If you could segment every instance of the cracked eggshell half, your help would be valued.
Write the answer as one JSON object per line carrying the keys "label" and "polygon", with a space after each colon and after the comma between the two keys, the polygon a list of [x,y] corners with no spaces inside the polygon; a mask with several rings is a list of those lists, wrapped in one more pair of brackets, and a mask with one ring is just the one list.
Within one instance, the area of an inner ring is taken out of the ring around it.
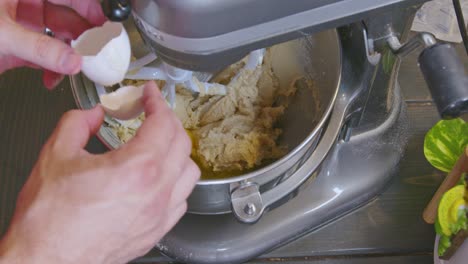
{"label": "cracked eggshell half", "polygon": [[138,117],[144,110],[142,99],[143,97],[144,85],[140,86],[126,86],[122,87],[111,93],[101,95],[100,98],[101,104],[107,114],[112,117],[121,120],[129,120]]}
{"label": "cracked eggshell half", "polygon": [[71,42],[71,46],[83,57],[82,64],[82,71],[91,81],[104,86],[111,86],[120,82],[124,79],[130,63],[131,57],[131,49],[129,37],[122,23],[112,22],[107,21],[103,26],[90,29],[84,32],[75,40]]}

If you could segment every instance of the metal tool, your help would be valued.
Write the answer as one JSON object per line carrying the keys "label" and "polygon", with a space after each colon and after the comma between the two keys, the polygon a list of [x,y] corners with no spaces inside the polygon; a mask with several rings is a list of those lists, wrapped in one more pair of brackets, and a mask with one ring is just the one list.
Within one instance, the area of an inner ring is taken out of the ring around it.
{"label": "metal tool", "polygon": [[[162,93],[172,108],[175,108],[175,104],[176,84],[180,84],[185,88],[195,93],[201,93],[211,95],[224,95],[228,92],[226,86],[220,84],[207,82],[211,79],[212,74],[196,73],[173,66],[162,61],[159,66],[146,66],[157,59],[156,55],[150,52],[149,54],[132,62],[124,79],[137,80],[163,80],[167,83],[162,88]],[[260,49],[250,53],[243,69],[253,70],[262,64],[265,51],[265,49]],[[232,82],[239,76],[237,75],[230,81]]]}

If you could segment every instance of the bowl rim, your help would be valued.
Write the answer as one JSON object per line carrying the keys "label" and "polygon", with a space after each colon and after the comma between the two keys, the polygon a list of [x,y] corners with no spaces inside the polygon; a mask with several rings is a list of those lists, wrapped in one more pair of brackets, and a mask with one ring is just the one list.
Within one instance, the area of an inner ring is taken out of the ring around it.
{"label": "bowl rim", "polygon": [[[308,144],[318,136],[319,136],[320,132],[325,125],[333,109],[341,85],[342,73],[342,59],[343,61],[342,47],[340,37],[336,29],[330,29],[323,32],[331,32],[335,37],[336,45],[338,49],[338,63],[339,67],[336,68],[336,77],[335,87],[333,87],[334,91],[322,116],[313,129],[304,140],[285,155],[272,163],[258,169],[247,173],[232,177],[220,179],[200,179],[197,183],[197,185],[207,185],[228,184],[245,181],[256,177],[271,171],[289,161]],[[75,87],[79,86],[78,81],[83,82],[82,77],[86,78],[81,74],[80,74],[69,77],[72,88],[72,91],[75,103],[80,109],[85,109],[78,94]],[[110,150],[117,149],[109,143],[104,137],[105,124],[103,122],[96,136],[102,144],[106,146]],[[83,84],[80,86],[84,86],[84,82]]]}
{"label": "bowl rim", "polygon": [[338,33],[336,29],[326,30],[332,32],[336,37],[336,42],[338,49],[338,63],[339,67],[336,68],[337,73],[337,77],[334,89],[335,89],[333,94],[327,105],[325,110],[322,116],[312,131],[303,141],[281,158],[272,163],[257,170],[240,175],[232,177],[221,179],[204,179],[199,181],[196,185],[228,184],[247,180],[263,174],[269,171],[273,170],[277,167],[289,161],[311,141],[318,136],[320,132],[326,123],[333,109],[339,90],[341,84],[342,72],[342,48],[340,38]]}

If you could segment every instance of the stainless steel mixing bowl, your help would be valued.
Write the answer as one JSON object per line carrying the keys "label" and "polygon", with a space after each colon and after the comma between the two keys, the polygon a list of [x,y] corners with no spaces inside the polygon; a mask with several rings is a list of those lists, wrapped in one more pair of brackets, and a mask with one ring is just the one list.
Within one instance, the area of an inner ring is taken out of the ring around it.
{"label": "stainless steel mixing bowl", "polygon": [[[278,125],[284,130],[279,143],[289,147],[289,153],[282,158],[264,167],[249,173],[235,177],[217,180],[200,180],[188,200],[188,211],[197,214],[220,214],[232,212],[233,200],[249,197],[254,201],[261,199],[261,193],[272,189],[289,177],[296,171],[313,151],[320,137],[336,98],[340,82],[341,64],[341,47],[337,32],[333,30],[325,31],[296,40],[283,43],[273,47],[273,69],[280,81],[281,85],[287,85],[298,76],[303,76],[314,84],[309,88],[305,81],[296,94]],[[94,84],[81,74],[71,77],[71,83],[77,105],[81,108],[88,109],[94,106],[99,100]],[[147,54],[148,50],[141,39],[132,21],[128,20],[125,25],[131,39],[133,52],[137,58]],[[111,149],[117,148],[122,144],[108,125],[114,121],[107,117],[98,134],[101,141]],[[250,210],[255,210],[256,202],[251,202],[248,207],[239,209],[248,214]],[[285,193],[280,195],[289,195]]]}

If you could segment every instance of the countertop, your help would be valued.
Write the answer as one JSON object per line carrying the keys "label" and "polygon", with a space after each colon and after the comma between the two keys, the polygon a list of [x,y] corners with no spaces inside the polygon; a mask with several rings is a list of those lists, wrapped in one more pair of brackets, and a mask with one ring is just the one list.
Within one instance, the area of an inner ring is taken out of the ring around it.
{"label": "countertop", "polygon": [[[417,66],[415,54],[404,60],[400,69],[399,79],[407,106],[410,123],[411,136],[398,173],[389,187],[376,199],[367,205],[340,219],[318,230],[258,258],[250,263],[280,262],[287,263],[318,263],[322,264],[341,263],[413,263],[432,263],[432,255],[435,235],[433,227],[424,223],[420,215],[445,175],[431,166],[425,159],[423,153],[423,140],[425,134],[439,119],[426,86]],[[64,80],[54,91],[46,91],[41,82],[41,73],[30,69],[18,69],[2,74],[0,80],[0,236],[5,233],[14,210],[16,196],[27,178],[36,160],[41,147],[51,133],[62,114],[70,109],[76,108],[68,80]],[[139,259],[137,263],[158,263],[171,261],[153,250],[146,257]],[[106,151],[105,147],[94,137],[86,147],[90,152],[99,153]],[[458,45],[458,53],[465,58],[465,64],[468,70],[468,61],[463,49]]]}

